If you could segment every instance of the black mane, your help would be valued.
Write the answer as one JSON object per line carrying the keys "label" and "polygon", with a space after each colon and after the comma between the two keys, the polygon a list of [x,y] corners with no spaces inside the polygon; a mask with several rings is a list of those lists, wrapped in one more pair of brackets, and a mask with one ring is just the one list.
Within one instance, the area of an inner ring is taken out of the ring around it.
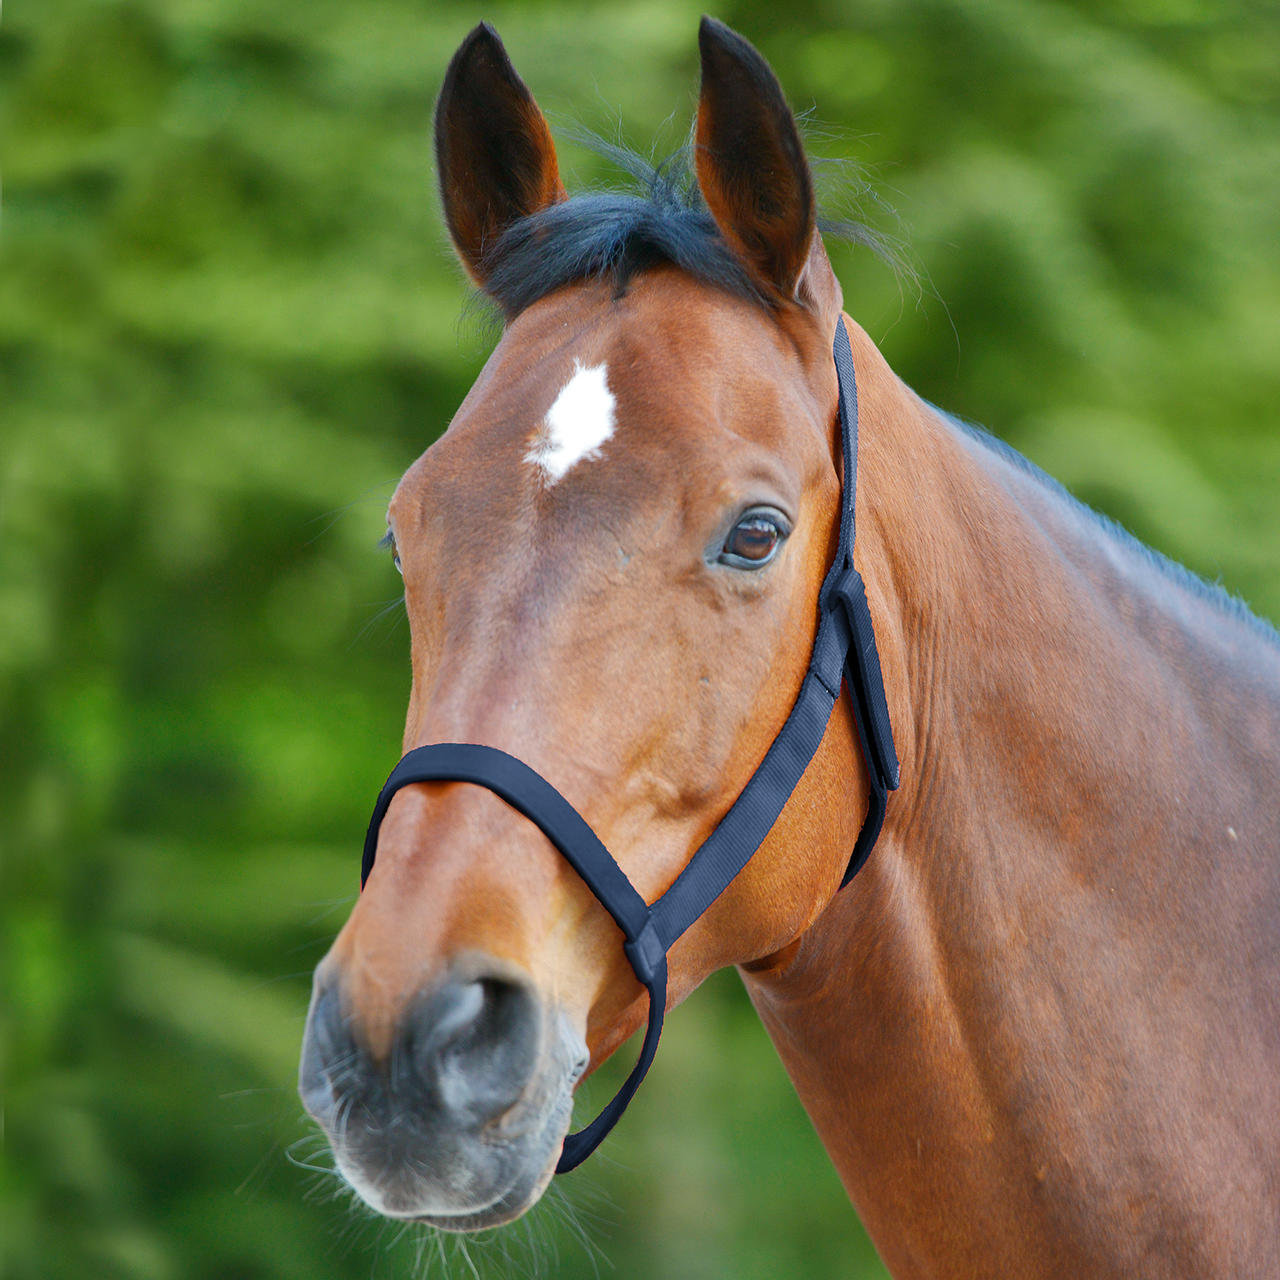
{"label": "black mane", "polygon": [[[577,139],[607,157],[632,178],[632,190],[598,192],[575,197],[515,222],[500,238],[490,256],[485,291],[509,319],[555,290],[578,281],[604,279],[621,295],[635,276],[660,263],[673,264],[701,282],[766,307],[774,305],[726,243],[705,206],[693,174],[692,147],[685,147],[658,165],[632,151],[588,134]],[[860,223],[819,218],[822,232],[867,245],[898,266],[894,254],[882,237]]]}

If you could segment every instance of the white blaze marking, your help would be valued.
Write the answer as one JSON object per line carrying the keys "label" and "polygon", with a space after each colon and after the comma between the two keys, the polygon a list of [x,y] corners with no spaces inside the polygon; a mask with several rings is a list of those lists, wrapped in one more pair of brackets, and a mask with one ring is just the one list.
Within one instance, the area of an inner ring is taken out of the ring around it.
{"label": "white blaze marking", "polygon": [[573,376],[559,393],[537,433],[525,460],[541,469],[548,485],[555,484],[578,462],[599,457],[603,445],[613,434],[615,423],[615,398],[607,386],[607,367],[603,364],[585,368],[575,359]]}

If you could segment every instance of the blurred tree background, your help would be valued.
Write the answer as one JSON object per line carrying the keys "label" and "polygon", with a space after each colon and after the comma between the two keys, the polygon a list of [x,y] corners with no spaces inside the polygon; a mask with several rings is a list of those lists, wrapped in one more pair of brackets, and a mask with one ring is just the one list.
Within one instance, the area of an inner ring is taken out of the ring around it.
{"label": "blurred tree background", "polygon": [[[483,362],[491,338],[459,318],[468,294],[443,238],[430,171],[429,115],[449,54],[480,17],[493,21],[555,125],[585,124],[643,147],[680,142],[695,105],[697,0],[619,2],[336,0],[12,0],[0,36],[4,176],[0,252],[0,820],[4,851],[5,1275],[12,1277],[260,1278],[534,1274],[687,1277],[869,1277],[883,1274],[732,973],[719,976],[675,1015],[650,1081],[608,1146],[521,1228],[458,1248],[372,1221],[337,1190],[297,1100],[293,1078],[311,971],[352,905],[367,809],[397,752],[408,682],[407,634],[393,568],[373,547],[397,476],[441,429]],[[733,0],[717,11],[770,57],[797,108],[816,107],[815,150],[860,160],[901,222],[869,205],[869,220],[904,238],[926,284],[916,291],[863,250],[834,249],[848,307],[920,393],[1001,433],[1094,504],[1274,618],[1280,615],[1280,360],[1280,21],[1274,0]],[[565,146],[570,184],[608,180],[599,159]]]}

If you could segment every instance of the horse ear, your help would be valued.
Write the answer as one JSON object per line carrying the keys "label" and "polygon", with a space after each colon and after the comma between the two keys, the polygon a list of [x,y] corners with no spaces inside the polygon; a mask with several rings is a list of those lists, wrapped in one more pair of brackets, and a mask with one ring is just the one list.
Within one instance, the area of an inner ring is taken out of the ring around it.
{"label": "horse ear", "polygon": [[438,173],[445,219],[460,259],[476,283],[483,287],[489,273],[490,255],[503,232],[519,219],[566,199],[549,128],[530,91],[515,71],[495,30],[484,22],[473,29],[459,47],[450,64],[435,109],[435,142]]}
{"label": "horse ear", "polygon": [[720,22],[704,16],[699,33],[702,79],[696,129],[696,168],[700,189],[721,234],[767,290],[789,300],[794,298],[814,234],[815,216],[812,180],[799,133],[779,83],[768,63],[749,42]]}

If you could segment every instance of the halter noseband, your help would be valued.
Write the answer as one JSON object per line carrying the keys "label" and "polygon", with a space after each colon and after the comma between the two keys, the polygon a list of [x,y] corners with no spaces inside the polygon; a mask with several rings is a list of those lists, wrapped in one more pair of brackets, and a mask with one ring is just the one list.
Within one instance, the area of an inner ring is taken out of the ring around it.
{"label": "halter noseband", "polygon": [[870,613],[861,577],[854,566],[857,423],[856,381],[849,339],[842,320],[837,322],[834,345],[845,480],[837,552],[818,594],[819,619],[810,665],[788,718],[737,799],[667,891],[648,905],[574,806],[532,768],[503,751],[483,745],[453,743],[428,745],[409,751],[394,769],[378,798],[363,846],[362,889],[373,867],[381,823],[395,791],[411,782],[460,781],[487,787],[539,827],[579,875],[622,930],[626,957],[649,996],[648,1024],[637,1063],[613,1099],[587,1127],[566,1137],[556,1171],[564,1173],[585,1160],[616,1122],[638,1088],[656,1054],[665,1008],[668,950],[732,882],[764,840],[819,747],[844,679],[850,692],[858,734],[869,777],[869,808],[840,887],[848,883],[865,862],[881,830],[889,792],[899,785],[899,770]]}

